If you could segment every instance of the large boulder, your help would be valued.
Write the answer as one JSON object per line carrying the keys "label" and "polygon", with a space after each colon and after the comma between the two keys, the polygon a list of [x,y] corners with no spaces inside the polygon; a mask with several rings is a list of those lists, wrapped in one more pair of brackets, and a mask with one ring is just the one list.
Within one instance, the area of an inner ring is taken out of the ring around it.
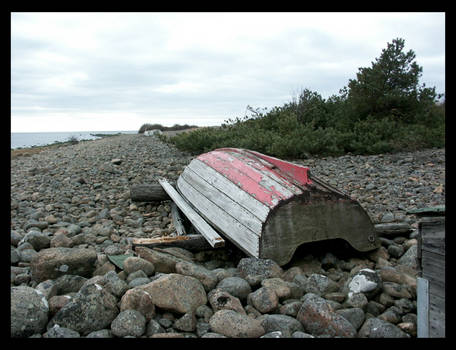
{"label": "large boulder", "polygon": [[208,292],[213,289],[216,285],[218,281],[216,275],[211,271],[200,265],[191,262],[184,261],[176,263],[175,268],[177,273],[183,275],[195,277],[197,279],[202,283],[207,293]]}
{"label": "large boulder", "polygon": [[45,234],[41,232],[37,231],[29,231],[23,238],[19,243],[18,245],[19,245],[26,242],[30,243],[36,251],[40,251],[42,249],[48,248],[50,245],[50,238]]}
{"label": "large boulder", "polygon": [[363,310],[361,308],[353,307],[354,308],[340,309],[336,311],[336,312],[346,318],[354,327],[354,328],[358,330],[362,325],[365,320],[365,314]]}
{"label": "large boulder", "polygon": [[185,313],[196,310],[198,306],[203,305],[207,303],[207,297],[204,287],[200,281],[194,277],[171,273],[171,274],[164,275],[153,281],[145,285],[135,287],[145,290],[152,298],[153,303],[158,307],[180,313]]}
{"label": "large boulder", "polygon": [[97,284],[91,284],[82,287],[75,297],[62,307],[55,315],[49,323],[48,327],[57,324],[62,327],[69,328],[76,331],[82,335],[86,335],[92,332],[108,328],[112,321],[115,319],[119,312],[117,305],[117,299],[104,288]]}
{"label": "large boulder", "polygon": [[305,288],[306,292],[315,294],[319,296],[322,296],[328,293],[334,292],[338,291],[339,287],[338,284],[326,276],[325,275],[313,273],[309,277],[306,284]]}
{"label": "large boulder", "polygon": [[48,279],[55,279],[66,274],[77,275],[85,277],[91,277],[93,272],[95,269],[95,263],[97,259],[97,254],[95,249],[55,247],[41,250],[31,261],[30,268],[32,280],[39,283]]}
{"label": "large boulder", "polygon": [[210,318],[209,322],[212,331],[228,337],[237,338],[257,338],[265,334],[265,331],[260,321],[232,310],[223,309],[218,311]]}
{"label": "large boulder", "polygon": [[417,269],[418,264],[417,263],[417,258],[418,246],[416,245],[412,245],[401,257],[398,261],[398,264],[403,265],[409,266],[414,269]]}
{"label": "large boulder", "polygon": [[277,263],[270,259],[260,259],[252,257],[247,257],[240,260],[237,267],[240,273],[240,277],[244,278],[252,287],[258,286],[264,279],[277,277],[280,278],[282,277],[283,271],[281,267]]}
{"label": "large boulder", "polygon": [[268,287],[261,287],[256,290],[248,295],[247,299],[247,303],[252,306],[257,310],[262,313],[268,313],[274,311],[278,307],[279,303],[279,299],[277,295],[272,288]]}
{"label": "large boulder", "polygon": [[47,331],[43,336],[43,338],[80,338],[80,337],[79,333],[73,330],[63,327],[58,326],[60,325],[55,324],[52,328]]}
{"label": "large boulder", "polygon": [[242,314],[246,314],[246,313],[239,299],[233,296],[229,293],[221,289],[217,288],[209,292],[208,295],[209,302],[214,312],[218,311],[222,309],[227,309],[236,311]]}
{"label": "large boulder", "polygon": [[247,296],[252,292],[251,288],[248,282],[242,278],[233,276],[234,277],[227,277],[223,279],[218,283],[216,288],[221,289],[227,292],[233,296],[238,298],[241,300],[246,300]]}
{"label": "large boulder", "polygon": [[302,324],[295,318],[287,315],[275,314],[269,314],[262,317],[261,323],[266,332],[270,332],[279,331],[286,337],[291,337],[292,334],[297,331],[304,331]]}
{"label": "large boulder", "polygon": [[137,271],[142,270],[147,276],[151,276],[155,272],[155,268],[153,264],[149,261],[146,260],[139,257],[131,256],[124,260],[123,265],[123,269],[127,274],[131,274]]}
{"label": "large boulder", "polygon": [[370,318],[365,321],[358,334],[359,338],[409,338],[410,336],[395,325],[389,322],[382,320],[378,318]]}
{"label": "large boulder", "polygon": [[145,332],[146,328],[146,319],[139,311],[135,310],[128,309],[119,313],[116,318],[112,321],[111,326],[111,330],[112,334],[118,337],[122,337],[129,336],[139,337]]}
{"label": "large boulder", "polygon": [[41,333],[46,329],[46,325],[48,321],[48,317],[49,307],[45,297],[41,292],[33,288],[25,286],[11,287],[11,306],[10,310],[11,314],[11,337],[28,337],[37,333]]}
{"label": "large boulder", "polygon": [[356,336],[356,330],[350,322],[341,315],[335,312],[326,300],[312,293],[307,293],[302,299],[303,303],[296,317],[303,325],[306,332],[315,335],[324,335],[334,337],[338,336],[341,337],[352,338]]}
{"label": "large boulder", "polygon": [[122,296],[120,304],[120,310],[123,311],[129,309],[137,310],[143,314],[147,321],[150,321],[155,315],[155,306],[153,303],[152,297],[144,290],[139,288],[130,289]]}
{"label": "large boulder", "polygon": [[171,254],[162,251],[158,251],[150,248],[141,246],[135,247],[135,251],[138,255],[141,258],[152,263],[155,269],[155,272],[168,273],[175,273],[176,271],[175,267],[176,263],[186,260]]}

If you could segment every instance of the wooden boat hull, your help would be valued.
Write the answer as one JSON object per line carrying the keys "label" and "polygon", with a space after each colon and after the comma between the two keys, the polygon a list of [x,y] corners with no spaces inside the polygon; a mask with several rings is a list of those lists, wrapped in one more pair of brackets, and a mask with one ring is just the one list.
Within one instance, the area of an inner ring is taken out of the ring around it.
{"label": "wooden boat hull", "polygon": [[308,168],[252,151],[233,148],[222,148],[203,154],[192,160],[180,176],[176,185],[178,190],[201,216],[223,236],[230,240],[249,256],[274,259],[280,266],[289,262],[298,246],[309,242],[339,238],[345,240],[358,251],[367,251],[378,248],[380,244],[369,216],[357,201],[325,183],[311,174]]}

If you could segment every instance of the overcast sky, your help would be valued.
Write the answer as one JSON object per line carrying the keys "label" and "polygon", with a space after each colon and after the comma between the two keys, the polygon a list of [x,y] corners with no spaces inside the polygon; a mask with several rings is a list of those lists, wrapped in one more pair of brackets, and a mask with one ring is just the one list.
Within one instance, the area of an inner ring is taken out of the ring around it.
{"label": "overcast sky", "polygon": [[445,93],[445,12],[351,13],[302,12],[192,13],[62,13],[11,13],[11,132],[138,130],[143,123],[158,123],[168,126],[176,124],[219,125],[229,118],[245,116],[247,105],[257,108],[280,106],[290,101],[306,88],[317,92],[326,98],[337,93],[355,77],[359,67],[369,67],[389,42],[398,37],[405,39],[405,50],[414,50],[418,64],[424,68],[420,82],[435,87],[438,93]]}

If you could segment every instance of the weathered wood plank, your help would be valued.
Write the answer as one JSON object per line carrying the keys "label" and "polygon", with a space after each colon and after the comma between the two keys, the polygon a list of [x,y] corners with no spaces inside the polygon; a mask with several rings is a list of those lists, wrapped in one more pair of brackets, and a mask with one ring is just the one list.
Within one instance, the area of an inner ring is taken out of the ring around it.
{"label": "weathered wood plank", "polygon": [[137,202],[151,202],[158,201],[169,200],[170,198],[159,183],[154,184],[140,184],[131,186],[130,191],[130,197],[132,201]]}
{"label": "weathered wood plank", "polygon": [[160,178],[159,182],[161,185],[171,198],[191,222],[197,231],[205,237],[212,247],[217,247],[224,246],[224,240],[219,235],[190,205],[166,180]]}
{"label": "weathered wood plank", "polygon": [[258,218],[261,222],[265,222],[270,210],[269,207],[259,201],[247,193],[243,191],[235,184],[218,172],[197,159],[195,159],[186,167],[196,173],[205,173],[208,175],[204,178],[208,183],[217,188],[223,188],[226,195],[241,205],[247,210]]}
{"label": "weathered wood plank", "polygon": [[438,314],[444,315],[445,313],[445,297],[436,295],[434,295],[430,292],[429,294],[430,306],[432,310],[433,313]]}
{"label": "weathered wood plank", "polygon": [[262,186],[268,190],[272,193],[278,196],[282,199],[288,199],[294,195],[293,191],[287,186],[282,185],[281,182],[275,180],[269,175],[271,174],[270,170],[266,176],[264,173],[258,171],[258,169],[253,169],[249,164],[242,160],[237,158],[235,154],[240,155],[237,153],[233,154],[229,154],[224,152],[216,152],[215,150],[214,155],[220,159],[229,162],[235,169],[244,174],[255,180]]}
{"label": "weathered wood plank", "polygon": [[429,291],[430,295],[444,298],[445,296],[445,282],[436,280],[433,276],[425,275],[423,273],[423,278],[429,279],[428,280],[430,284],[429,289]]}
{"label": "weathered wood plank", "polygon": [[299,200],[290,201],[283,205],[269,217],[262,234],[260,246],[261,256],[269,256],[280,265],[288,262],[297,247],[303,243],[340,238],[349,242],[351,246],[360,251],[371,250],[379,246],[379,242],[369,239],[369,230],[374,236],[373,226],[366,212],[357,204],[349,200],[329,200],[325,197],[321,199],[320,194],[316,193],[310,195],[307,203]]}
{"label": "weathered wood plank", "polygon": [[423,217],[419,223],[418,257],[419,257],[422,278],[428,281],[427,289],[428,297],[428,303],[427,307],[428,317],[428,337],[445,337],[445,240],[445,217]]}
{"label": "weathered wood plank", "polygon": [[419,223],[419,230],[423,237],[445,238],[445,217],[424,217]]}
{"label": "weathered wood plank", "polygon": [[270,181],[240,161],[224,153],[215,151],[198,156],[198,159],[210,166],[239,186],[243,191],[247,192],[254,197],[271,208],[273,208],[282,200],[290,198],[293,194],[290,192],[281,192],[275,189]]}
{"label": "weathered wood plank", "polygon": [[428,217],[435,216],[444,216],[445,214],[445,205],[436,205],[438,206],[415,209],[407,210],[406,214],[413,214],[417,216],[424,216]]}
{"label": "weathered wood plank", "polygon": [[445,276],[444,274],[445,270],[445,257],[442,255],[427,251],[423,249],[422,254],[421,263],[422,273],[433,276],[438,280],[444,280]]}
{"label": "weathered wood plank", "polygon": [[438,337],[445,337],[445,298],[434,296],[431,293],[429,296],[429,337],[433,338]]}
{"label": "weathered wood plank", "polygon": [[410,224],[404,222],[402,223],[386,223],[376,224],[374,225],[376,233],[379,235],[384,236],[390,236],[401,235],[409,233],[413,230],[410,225]]}
{"label": "weathered wood plank", "polygon": [[421,277],[417,277],[417,338],[429,338],[429,281],[426,279]]}
{"label": "weathered wood plank", "polygon": [[197,174],[190,169],[188,169],[181,174],[182,178],[194,188],[205,195],[208,199],[227,213],[234,217],[239,222],[253,231],[259,236],[262,230],[262,223],[258,218],[248,211],[238,203],[233,200],[226,195],[223,188],[216,188],[204,180],[207,177],[205,172]]}
{"label": "weathered wood plank", "polygon": [[144,238],[133,238],[131,241],[134,246],[145,246],[150,248],[161,247],[167,247],[171,246],[186,249],[190,251],[199,251],[203,250],[212,249],[212,246],[208,242],[204,236],[199,234],[195,235],[189,235],[172,237]]}
{"label": "weathered wood plank", "polygon": [[179,177],[177,184],[179,191],[194,204],[200,215],[202,216],[218,229],[230,237],[230,239],[238,245],[240,249],[253,256],[258,257],[258,242],[259,238],[257,234],[240,223],[234,218],[221,209],[213,203],[204,195],[199,192],[181,177]]}
{"label": "weathered wood plank", "polygon": [[440,237],[431,237],[426,236],[422,237],[421,249],[425,251],[428,251],[442,256],[443,260],[444,259],[445,253],[445,239]]}
{"label": "weathered wood plank", "polygon": [[237,153],[242,156],[242,159],[252,159],[248,157],[254,157],[255,161],[253,164],[256,169],[264,172],[268,172],[272,175],[274,180],[276,176],[287,184],[290,184],[299,191],[295,194],[299,194],[299,192],[303,192],[301,190],[301,184],[297,184],[295,180],[290,177],[288,173],[284,173],[275,165],[270,163],[246,150],[233,150],[228,151],[232,154],[236,154]]}
{"label": "weathered wood plank", "polygon": [[186,232],[185,228],[183,224],[183,221],[180,215],[179,210],[177,206],[173,201],[171,204],[171,216],[174,227],[178,236],[181,236],[186,234]]}
{"label": "weathered wood plank", "polygon": [[434,274],[422,273],[422,277],[427,279],[428,280],[430,284],[429,288],[430,292],[430,294],[445,298],[445,280],[443,277],[437,276]]}
{"label": "weathered wood plank", "polygon": [[299,195],[303,193],[301,189],[285,178],[276,174],[275,172],[270,170],[274,167],[272,165],[266,166],[267,163],[263,160],[259,158],[254,159],[251,154],[246,153],[242,153],[239,149],[238,151],[230,151],[229,154],[238,159],[242,162],[246,164],[255,169],[263,175],[269,178],[278,184],[277,188],[281,191],[290,191],[295,195]]}
{"label": "weathered wood plank", "polygon": [[262,159],[263,159],[272,164],[279,169],[285,174],[291,178],[302,186],[306,186],[312,183],[312,181],[309,176],[309,168],[289,162],[270,156],[265,155],[255,151],[249,150],[245,150],[249,153]]}

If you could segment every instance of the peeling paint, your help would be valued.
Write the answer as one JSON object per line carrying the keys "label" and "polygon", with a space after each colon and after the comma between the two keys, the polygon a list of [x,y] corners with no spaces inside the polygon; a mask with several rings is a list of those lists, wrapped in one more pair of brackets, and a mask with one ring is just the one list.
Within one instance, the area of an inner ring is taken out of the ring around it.
{"label": "peeling paint", "polygon": [[[281,200],[285,200],[291,197],[294,194],[284,188],[285,194],[274,186],[275,181],[271,178],[269,178],[262,174],[259,170],[252,167],[235,157],[233,157],[224,152],[217,151],[213,151],[199,156],[198,159],[218,172],[230,180],[243,190],[251,195],[258,200],[272,208],[276,206]],[[231,166],[226,166],[228,161]]]}

